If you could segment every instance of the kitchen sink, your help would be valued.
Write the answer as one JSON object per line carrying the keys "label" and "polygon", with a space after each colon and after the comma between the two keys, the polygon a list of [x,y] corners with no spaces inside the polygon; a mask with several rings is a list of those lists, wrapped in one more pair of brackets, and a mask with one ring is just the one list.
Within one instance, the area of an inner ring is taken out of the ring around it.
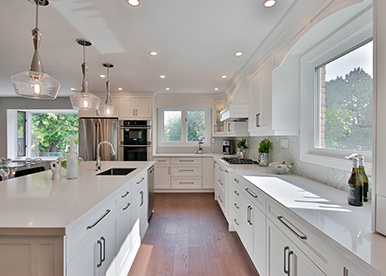
{"label": "kitchen sink", "polygon": [[100,176],[101,175],[118,176],[123,176],[127,175],[132,172],[136,170],[136,168],[111,168],[104,171],[97,173],[96,175]]}

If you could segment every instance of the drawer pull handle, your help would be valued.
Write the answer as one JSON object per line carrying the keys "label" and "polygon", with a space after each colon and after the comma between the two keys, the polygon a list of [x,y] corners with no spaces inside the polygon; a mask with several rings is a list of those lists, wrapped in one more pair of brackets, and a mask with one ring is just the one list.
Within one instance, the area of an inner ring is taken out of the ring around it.
{"label": "drawer pull handle", "polygon": [[239,224],[235,218],[234,220],[235,224],[238,225],[239,225]]}
{"label": "drawer pull handle", "polygon": [[146,178],[142,177],[143,178],[139,181],[135,183],[139,184]]}
{"label": "drawer pull handle", "polygon": [[127,210],[130,206],[132,204],[128,203],[127,204],[123,209],[123,210]]}
{"label": "drawer pull handle", "polygon": [[179,160],[179,162],[194,162],[194,160]]}
{"label": "drawer pull handle", "polygon": [[[296,235],[301,239],[305,240],[306,238],[307,240],[307,236],[303,233],[295,226],[282,216],[278,216],[277,219],[278,219],[289,229]],[[295,228],[296,230],[293,229]]]}
{"label": "drawer pull handle", "polygon": [[237,203],[234,203],[234,206],[238,209],[239,209],[239,205],[238,207]]}
{"label": "drawer pull handle", "polygon": [[107,209],[104,215],[98,219],[95,223],[89,226],[87,226],[87,230],[89,230],[93,228],[103,219],[112,211],[109,209]]}
{"label": "drawer pull handle", "polygon": [[221,202],[223,203],[223,201],[219,195],[218,198],[220,201]]}
{"label": "drawer pull handle", "polygon": [[166,162],[166,160],[157,160],[157,162]]}
{"label": "drawer pull handle", "polygon": [[229,173],[228,170],[225,170],[225,173]]}
{"label": "drawer pull handle", "polygon": [[220,167],[218,167],[220,171],[222,171],[224,170]]}
{"label": "drawer pull handle", "polygon": [[125,194],[121,196],[121,198],[125,198],[128,194],[129,196],[129,191],[125,191],[127,192]]}
{"label": "drawer pull handle", "polygon": [[181,169],[178,171],[183,172],[192,172],[195,170],[191,169]]}
{"label": "drawer pull handle", "polygon": [[99,239],[97,242],[97,243],[99,246],[99,263],[97,265],[98,268],[101,267],[102,263],[102,243]]}
{"label": "drawer pull handle", "polygon": [[257,198],[258,198],[258,196],[248,188],[245,189],[252,197]]}
{"label": "drawer pull handle", "polygon": [[219,184],[223,186],[223,182],[222,184],[221,180],[218,180]]}
{"label": "drawer pull handle", "polygon": [[236,191],[234,191],[234,195],[235,193],[238,197],[240,194]]}
{"label": "drawer pull handle", "polygon": [[234,178],[234,181],[237,183],[239,183],[239,180],[236,178]]}
{"label": "drawer pull handle", "polygon": [[285,246],[284,249],[284,259],[283,257],[284,263],[284,270],[283,268],[284,273],[288,275],[289,271],[287,268],[287,261],[286,263],[287,255],[287,250],[289,250],[289,246]]}
{"label": "drawer pull handle", "polygon": [[194,184],[194,182],[179,182],[179,184]]}

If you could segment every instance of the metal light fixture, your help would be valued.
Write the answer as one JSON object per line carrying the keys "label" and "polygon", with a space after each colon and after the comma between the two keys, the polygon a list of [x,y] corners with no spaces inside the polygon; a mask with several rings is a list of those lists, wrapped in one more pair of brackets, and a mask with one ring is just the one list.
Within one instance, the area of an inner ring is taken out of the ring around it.
{"label": "metal light fixture", "polygon": [[96,110],[99,108],[100,100],[97,96],[89,92],[89,88],[87,78],[87,73],[88,67],[85,61],[85,47],[91,46],[92,44],[91,42],[85,39],[77,39],[76,41],[79,45],[83,46],[83,62],[81,66],[82,70],[83,78],[81,89],[81,91],[70,97],[70,99],[73,109],[80,110]]}
{"label": "metal light fixture", "polygon": [[107,92],[104,104],[101,105],[98,110],[98,114],[101,116],[111,117],[112,116],[117,117],[118,115],[119,110],[118,106],[112,104],[111,101],[110,85],[109,74],[109,69],[114,67],[114,65],[109,63],[104,63],[103,66],[107,68],[107,72],[106,77],[107,77],[106,84]]}
{"label": "metal light fixture", "polygon": [[15,92],[18,95],[26,98],[37,99],[47,99],[52,100],[56,99],[58,93],[60,88],[60,83],[56,80],[44,72],[39,52],[40,42],[42,35],[41,31],[38,28],[38,6],[46,6],[50,3],[46,0],[28,0],[31,2],[36,4],[36,27],[32,31],[33,42],[35,51],[33,57],[29,71],[27,71],[11,76],[11,80],[13,84]]}
{"label": "metal light fixture", "polygon": [[264,0],[264,3],[263,3],[266,8],[268,8],[272,7],[276,4],[276,0]]}

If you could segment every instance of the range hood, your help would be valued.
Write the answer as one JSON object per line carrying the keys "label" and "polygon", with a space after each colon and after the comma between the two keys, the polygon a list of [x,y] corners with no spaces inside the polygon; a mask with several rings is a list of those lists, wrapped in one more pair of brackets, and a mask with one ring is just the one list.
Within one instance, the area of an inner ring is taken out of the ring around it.
{"label": "range hood", "polygon": [[247,87],[245,82],[242,78],[234,87],[228,95],[227,100],[230,104],[225,107],[220,113],[221,116],[220,121],[222,122],[226,121],[227,122],[245,122],[248,120],[249,112],[248,96]]}

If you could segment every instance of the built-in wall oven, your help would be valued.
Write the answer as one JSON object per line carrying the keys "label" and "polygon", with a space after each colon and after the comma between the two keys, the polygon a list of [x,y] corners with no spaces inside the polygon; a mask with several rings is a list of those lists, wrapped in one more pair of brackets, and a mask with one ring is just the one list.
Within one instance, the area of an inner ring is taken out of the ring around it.
{"label": "built-in wall oven", "polygon": [[119,161],[150,161],[152,158],[152,146],[151,139],[152,135],[151,120],[119,120],[120,130]]}

